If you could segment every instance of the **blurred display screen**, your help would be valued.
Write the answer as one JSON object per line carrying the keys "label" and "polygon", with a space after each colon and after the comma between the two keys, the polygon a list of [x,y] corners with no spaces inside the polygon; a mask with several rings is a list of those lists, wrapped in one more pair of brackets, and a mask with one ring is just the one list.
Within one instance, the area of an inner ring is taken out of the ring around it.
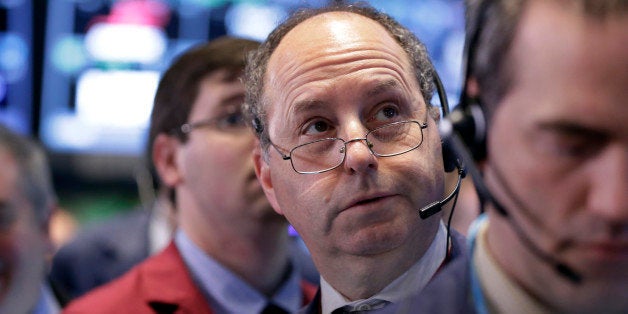
{"label": "blurred display screen", "polygon": [[[272,29],[292,11],[302,6],[319,7],[328,1],[259,0],[241,1],[211,0],[127,0],[123,1],[101,0],[52,0],[48,2],[42,87],[40,137],[51,151],[73,154],[105,154],[138,156],[143,153],[152,101],[161,73],[180,52],[194,44],[226,34],[263,40]],[[460,78],[460,64],[464,35],[463,5],[461,0],[397,0],[393,1],[370,1],[374,6],[392,15],[415,32],[426,44],[451,99],[456,99]]]}
{"label": "blurred display screen", "polygon": [[33,130],[32,73],[31,63],[32,51],[32,6],[30,0],[0,0],[0,123],[21,134],[30,135]]}

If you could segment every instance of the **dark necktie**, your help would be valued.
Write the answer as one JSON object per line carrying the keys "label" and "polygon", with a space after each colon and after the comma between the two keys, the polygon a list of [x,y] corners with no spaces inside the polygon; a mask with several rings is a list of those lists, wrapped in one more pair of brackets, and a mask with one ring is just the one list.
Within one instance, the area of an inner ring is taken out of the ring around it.
{"label": "dark necktie", "polygon": [[366,313],[370,311],[380,309],[386,306],[392,302],[377,299],[373,299],[360,304],[361,305],[355,306],[347,305],[332,311],[332,314],[360,313]]}
{"label": "dark necktie", "polygon": [[272,303],[268,303],[268,305],[262,310],[261,314],[289,314],[289,312],[276,305]]}

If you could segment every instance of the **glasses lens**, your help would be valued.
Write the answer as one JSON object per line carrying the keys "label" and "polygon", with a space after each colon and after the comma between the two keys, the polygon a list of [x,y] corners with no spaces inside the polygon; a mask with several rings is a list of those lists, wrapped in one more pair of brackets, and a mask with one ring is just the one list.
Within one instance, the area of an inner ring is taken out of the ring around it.
{"label": "glasses lens", "polygon": [[290,155],[293,167],[298,173],[315,173],[332,169],[336,167],[343,162],[344,156],[344,142],[339,139],[332,139],[323,139],[295,147],[292,151]]}
{"label": "glasses lens", "polygon": [[376,154],[383,157],[396,155],[404,153],[414,149],[421,145],[423,138],[422,129],[419,123],[415,121],[403,121],[405,122],[400,122],[388,124],[373,130],[367,134],[366,139],[370,143],[372,151]]}

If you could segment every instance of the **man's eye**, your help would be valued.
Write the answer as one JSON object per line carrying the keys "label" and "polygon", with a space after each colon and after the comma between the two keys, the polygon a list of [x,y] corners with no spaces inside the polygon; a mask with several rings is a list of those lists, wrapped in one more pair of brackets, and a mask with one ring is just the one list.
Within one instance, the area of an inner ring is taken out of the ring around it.
{"label": "man's eye", "polygon": [[221,119],[221,124],[225,127],[238,127],[243,126],[245,125],[244,120],[242,113],[233,113],[228,115]]}
{"label": "man's eye", "polygon": [[329,131],[330,127],[328,123],[324,121],[319,120],[309,125],[305,130],[305,134],[313,134],[324,133],[328,131]]}
{"label": "man's eye", "polygon": [[538,138],[537,141],[541,148],[555,156],[565,158],[585,158],[596,154],[605,146],[606,140],[603,136],[595,137],[597,136],[579,136],[562,134],[555,134]]}
{"label": "man's eye", "polygon": [[601,146],[599,141],[591,141],[579,139],[576,140],[572,139],[557,142],[555,150],[556,153],[562,156],[568,157],[581,158],[595,154]]}
{"label": "man's eye", "polygon": [[397,108],[392,106],[388,106],[383,108],[382,108],[378,111],[376,113],[374,117],[373,116],[373,120],[378,121],[382,121],[387,122],[385,121],[391,120],[398,116],[399,116],[399,112]]}

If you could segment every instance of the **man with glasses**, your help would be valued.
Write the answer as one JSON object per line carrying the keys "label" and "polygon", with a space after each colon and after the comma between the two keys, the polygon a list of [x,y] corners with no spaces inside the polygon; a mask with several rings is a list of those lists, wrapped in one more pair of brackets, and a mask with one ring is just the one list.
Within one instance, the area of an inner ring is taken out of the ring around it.
{"label": "man with glasses", "polygon": [[254,41],[225,37],[191,49],[177,59],[162,77],[155,98],[149,137],[149,152],[162,184],[172,189],[178,225],[173,241],[164,251],[140,264],[118,279],[78,299],[67,308],[68,313],[278,313],[295,312],[313,296],[315,288],[302,280],[300,264],[291,254],[291,241],[286,220],[272,210],[255,176],[251,155],[255,137],[243,121],[241,106],[244,100],[244,86],[240,79],[244,66],[245,54],[260,45]]}
{"label": "man with glasses", "polygon": [[[316,300],[305,312],[339,313],[370,310],[389,313],[413,312],[404,303],[419,293],[446,260],[451,248],[446,246],[446,232],[439,213],[425,220],[419,218],[419,209],[442,198],[444,193],[444,170],[440,139],[437,127],[438,109],[429,105],[433,90],[433,68],[423,44],[410,32],[388,16],[366,5],[335,5],[325,8],[300,11],[276,28],[258,50],[250,56],[246,74],[247,95],[246,109],[260,142],[254,153],[255,169],[266,194],[276,211],[286,216],[303,238],[321,275],[321,290]],[[457,240],[452,249],[460,249],[461,243]]]}

